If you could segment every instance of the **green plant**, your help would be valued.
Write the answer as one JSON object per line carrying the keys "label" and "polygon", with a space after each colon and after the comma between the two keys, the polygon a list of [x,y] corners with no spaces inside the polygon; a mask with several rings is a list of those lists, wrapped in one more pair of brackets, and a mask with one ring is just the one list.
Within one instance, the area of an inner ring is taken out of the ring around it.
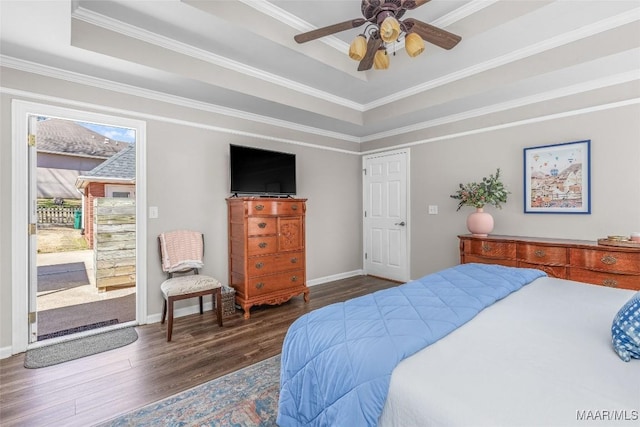
{"label": "green plant", "polygon": [[500,169],[498,168],[495,175],[490,175],[482,178],[482,182],[473,182],[465,184],[459,184],[459,189],[453,194],[449,196],[460,201],[457,210],[464,206],[470,206],[478,208],[482,208],[486,205],[491,205],[497,208],[501,209],[501,204],[506,203],[509,192],[505,189],[503,184],[500,180]]}

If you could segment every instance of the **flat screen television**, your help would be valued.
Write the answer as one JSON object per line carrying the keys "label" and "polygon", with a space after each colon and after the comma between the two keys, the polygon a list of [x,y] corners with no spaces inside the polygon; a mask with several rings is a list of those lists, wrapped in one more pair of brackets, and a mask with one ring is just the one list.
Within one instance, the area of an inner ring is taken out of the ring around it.
{"label": "flat screen television", "polygon": [[230,144],[230,192],[236,194],[244,194],[274,196],[296,195],[296,160],[294,154],[247,147]]}

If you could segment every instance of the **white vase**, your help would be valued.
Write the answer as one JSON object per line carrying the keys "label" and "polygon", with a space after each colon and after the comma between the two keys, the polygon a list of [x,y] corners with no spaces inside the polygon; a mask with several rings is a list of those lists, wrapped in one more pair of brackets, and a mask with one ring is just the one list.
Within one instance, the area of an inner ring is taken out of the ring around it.
{"label": "white vase", "polygon": [[473,236],[482,237],[487,237],[489,233],[493,230],[494,225],[494,221],[492,215],[486,212],[484,212],[483,208],[476,208],[476,211],[469,214],[466,224],[468,229]]}

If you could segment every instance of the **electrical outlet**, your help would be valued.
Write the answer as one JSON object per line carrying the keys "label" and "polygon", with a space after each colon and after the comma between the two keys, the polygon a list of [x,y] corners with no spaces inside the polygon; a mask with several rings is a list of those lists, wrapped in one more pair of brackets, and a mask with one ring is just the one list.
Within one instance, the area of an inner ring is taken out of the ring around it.
{"label": "electrical outlet", "polygon": [[158,207],[154,206],[150,206],[152,207],[149,207],[149,217],[150,219],[154,219],[158,218],[159,213],[158,212]]}
{"label": "electrical outlet", "polygon": [[432,215],[438,214],[438,206],[436,205],[429,205],[428,208],[428,212],[431,216]]}

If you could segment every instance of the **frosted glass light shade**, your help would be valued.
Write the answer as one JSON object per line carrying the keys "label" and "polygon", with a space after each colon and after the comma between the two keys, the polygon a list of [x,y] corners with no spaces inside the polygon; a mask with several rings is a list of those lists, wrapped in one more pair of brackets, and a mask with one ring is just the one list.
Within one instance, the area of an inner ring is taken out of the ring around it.
{"label": "frosted glass light shade", "polygon": [[388,16],[384,20],[380,26],[380,36],[384,42],[389,43],[397,40],[400,34],[400,26],[398,21],[392,16]]}
{"label": "frosted glass light shade", "polygon": [[356,61],[361,61],[364,57],[366,53],[366,40],[364,35],[358,35],[352,42],[349,49],[349,57]]}
{"label": "frosted glass light shade", "polygon": [[405,49],[407,53],[410,57],[415,57],[422,53],[425,49],[425,45],[423,40],[418,34],[414,33],[408,33],[405,38]]}
{"label": "frosted glass light shade", "polygon": [[384,49],[381,49],[377,51],[374,57],[374,69],[388,69],[389,65],[389,58]]}

